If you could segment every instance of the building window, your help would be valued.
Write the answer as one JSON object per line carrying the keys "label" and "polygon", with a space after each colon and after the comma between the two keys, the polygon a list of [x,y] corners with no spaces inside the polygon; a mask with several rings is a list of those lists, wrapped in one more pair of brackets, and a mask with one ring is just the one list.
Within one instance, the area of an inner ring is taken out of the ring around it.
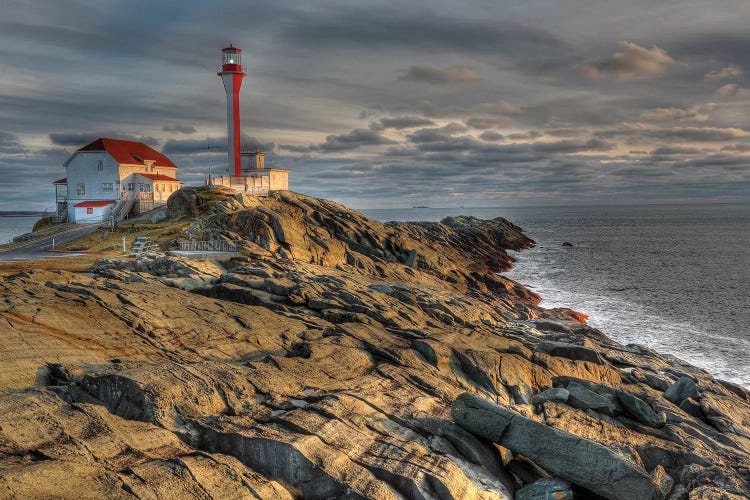
{"label": "building window", "polygon": [[103,171],[103,162],[102,160],[98,160],[97,166],[97,170],[99,171]]}
{"label": "building window", "polygon": [[102,186],[102,190],[105,192],[112,192],[113,190],[113,183],[103,183]]}
{"label": "building window", "polygon": [[93,208],[86,208],[86,214],[88,215],[92,215],[93,213]]}
{"label": "building window", "polygon": [[81,183],[77,184],[77,193],[80,197],[81,196],[85,195],[85,185],[84,183]]}

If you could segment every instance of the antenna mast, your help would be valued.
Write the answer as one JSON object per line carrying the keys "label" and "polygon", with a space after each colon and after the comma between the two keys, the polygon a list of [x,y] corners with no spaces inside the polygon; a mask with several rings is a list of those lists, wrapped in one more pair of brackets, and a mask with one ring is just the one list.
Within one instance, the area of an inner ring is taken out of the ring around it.
{"label": "antenna mast", "polygon": [[199,148],[202,150],[206,150],[208,155],[208,183],[209,187],[212,183],[211,163],[210,162],[210,153],[212,149],[222,149],[219,147],[212,147],[210,144],[210,138],[211,137],[207,136],[207,147],[203,148]]}

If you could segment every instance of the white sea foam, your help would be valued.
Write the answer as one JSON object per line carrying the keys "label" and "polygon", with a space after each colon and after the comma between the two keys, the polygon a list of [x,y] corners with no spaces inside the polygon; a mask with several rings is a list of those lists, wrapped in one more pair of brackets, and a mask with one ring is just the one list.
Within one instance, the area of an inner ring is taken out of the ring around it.
{"label": "white sea foam", "polygon": [[590,325],[601,330],[612,339],[623,344],[637,343],[645,345],[661,353],[672,354],[694,365],[704,369],[716,377],[750,387],[750,373],[746,369],[746,362],[743,358],[750,350],[750,340],[707,332],[696,328],[688,322],[672,321],[647,306],[616,298],[606,294],[590,293],[584,290],[563,286],[548,278],[561,270],[545,263],[549,259],[539,258],[538,250],[532,250],[516,256],[517,262],[513,270],[504,275],[528,285],[531,290],[542,296],[541,306],[547,308],[568,307],[588,315]]}

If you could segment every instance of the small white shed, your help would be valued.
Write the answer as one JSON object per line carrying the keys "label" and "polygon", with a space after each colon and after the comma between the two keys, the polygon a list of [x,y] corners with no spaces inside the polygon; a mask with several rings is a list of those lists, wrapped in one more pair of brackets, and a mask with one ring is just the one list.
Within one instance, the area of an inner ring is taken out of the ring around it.
{"label": "small white shed", "polygon": [[90,200],[75,204],[74,206],[75,214],[74,215],[76,223],[96,223],[101,222],[111,215],[112,210],[116,202],[112,200]]}

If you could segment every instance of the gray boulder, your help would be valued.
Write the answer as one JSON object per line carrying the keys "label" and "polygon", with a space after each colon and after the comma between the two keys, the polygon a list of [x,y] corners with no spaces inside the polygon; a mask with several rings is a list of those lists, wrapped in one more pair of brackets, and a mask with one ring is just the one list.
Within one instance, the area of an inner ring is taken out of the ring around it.
{"label": "gray boulder", "polygon": [[155,213],[151,216],[150,221],[152,223],[157,223],[167,219],[167,213],[166,209],[162,209]]}
{"label": "gray boulder", "polygon": [[543,423],[524,417],[471,393],[464,393],[458,397],[452,408],[453,419],[458,425],[475,434],[490,440],[528,458],[545,470],[556,476],[583,487],[606,498],[616,500],[631,500],[635,498],[646,500],[662,500],[665,496],[663,489],[663,478],[658,485],[644,468],[634,462],[598,443],[548,426]]}
{"label": "gray boulder", "polygon": [[567,402],[568,405],[578,409],[585,410],[589,409],[610,416],[614,416],[614,407],[611,400],[604,396],[590,390],[580,384],[575,382],[570,382],[567,387],[569,394]]}
{"label": "gray boulder", "polygon": [[529,484],[539,479],[545,478],[549,478],[549,475],[527,459],[527,458],[517,455],[507,463],[505,469],[519,480],[521,484]]}
{"label": "gray boulder", "polygon": [[664,413],[658,414],[646,403],[639,398],[625,391],[617,391],[616,395],[618,400],[628,415],[635,420],[643,424],[651,427],[660,428],[666,424],[666,416]]}
{"label": "gray boulder", "polygon": [[552,356],[561,357],[577,361],[585,361],[595,363],[601,365],[605,363],[598,353],[593,349],[575,344],[560,342],[545,341],[539,346],[538,351]]}
{"label": "gray boulder", "polygon": [[697,384],[694,380],[688,377],[682,377],[676,382],[668,387],[664,394],[665,398],[675,404],[678,405],[684,400],[688,398],[693,398],[695,399],[698,394]]}
{"label": "gray boulder", "polygon": [[531,404],[533,395],[531,388],[527,385],[522,382],[517,385],[510,386],[510,390],[513,400],[516,404]]}
{"label": "gray boulder", "polygon": [[441,437],[447,441],[465,458],[472,463],[484,467],[495,476],[501,479],[512,492],[512,482],[502,468],[502,463],[496,449],[486,441],[480,440],[452,421],[434,418],[419,418],[411,420],[411,424],[433,435]]}
{"label": "gray boulder", "polygon": [[470,393],[462,393],[452,405],[452,416],[454,421],[463,428],[475,434],[494,442],[499,443],[503,434],[516,414]]}
{"label": "gray boulder", "polygon": [[687,398],[680,403],[679,407],[688,414],[696,418],[703,419],[703,414],[700,405],[697,401],[692,398]]}
{"label": "gray boulder", "polygon": [[662,377],[649,373],[645,373],[643,377],[645,383],[651,387],[658,390],[663,391],[667,390],[670,384],[668,380]]}
{"label": "gray boulder", "polygon": [[544,478],[527,485],[517,491],[515,495],[515,500],[572,500],[574,496],[569,482],[555,478]]}
{"label": "gray boulder", "polygon": [[568,399],[570,394],[568,390],[564,388],[551,388],[537,394],[532,397],[532,404],[536,405],[548,401],[560,402],[565,403]]}
{"label": "gray boulder", "polygon": [[652,479],[655,485],[664,497],[668,496],[674,485],[674,481],[672,477],[668,475],[662,465],[657,465],[654,469],[651,474]]}

